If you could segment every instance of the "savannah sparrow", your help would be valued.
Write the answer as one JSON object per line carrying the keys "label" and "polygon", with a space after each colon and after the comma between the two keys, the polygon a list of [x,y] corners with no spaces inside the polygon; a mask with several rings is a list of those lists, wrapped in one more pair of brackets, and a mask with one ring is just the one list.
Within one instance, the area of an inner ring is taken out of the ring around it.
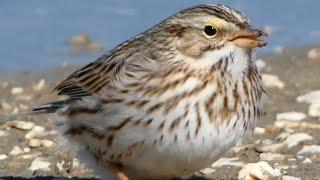
{"label": "savannah sparrow", "polygon": [[240,12],[232,8],[221,5],[199,5],[181,11],[169,17],[150,29],[119,45],[93,62],[77,70],[59,84],[55,89],[59,95],[68,95],[69,99],[62,101],[50,103],[34,108],[35,113],[48,113],[57,112],[67,118],[67,135],[87,146],[90,153],[94,154],[99,161],[116,171],[119,179],[163,179],[189,175],[201,169],[209,166],[220,157],[239,140],[253,131],[256,120],[260,116],[265,92],[261,82],[261,78],[252,57],[252,48],[265,46],[266,42],[259,38],[265,34],[261,31],[250,27],[248,19]]}

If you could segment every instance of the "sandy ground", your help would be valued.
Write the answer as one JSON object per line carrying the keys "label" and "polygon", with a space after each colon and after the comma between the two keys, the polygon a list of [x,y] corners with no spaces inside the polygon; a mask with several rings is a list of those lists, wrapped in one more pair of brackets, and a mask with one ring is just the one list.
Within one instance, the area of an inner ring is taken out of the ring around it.
{"label": "sandy ground", "polygon": [[[269,99],[266,108],[266,115],[259,121],[258,126],[263,128],[264,133],[256,133],[252,139],[237,147],[230,150],[225,156],[224,165],[216,164],[209,168],[196,174],[192,179],[237,179],[239,171],[248,163],[255,163],[264,160],[268,162],[272,168],[280,170],[282,176],[274,177],[270,176],[269,179],[284,179],[284,175],[299,177],[303,179],[320,179],[320,153],[297,154],[304,146],[313,145],[320,145],[320,122],[318,118],[312,118],[307,115],[309,104],[296,102],[296,97],[311,91],[320,89],[320,59],[311,60],[307,58],[307,53],[313,46],[305,46],[288,50],[283,53],[260,58],[267,64],[261,72],[276,75],[285,84],[284,88],[268,87]],[[74,147],[61,139],[57,130],[57,117],[41,115],[36,117],[24,117],[17,120],[35,123],[24,130],[20,128],[16,128],[7,123],[0,124],[0,179],[15,179],[19,177],[38,177],[35,179],[62,179],[74,177],[73,179],[83,179],[92,175],[92,171],[86,167],[74,157]],[[41,72],[2,73],[0,77],[0,114],[21,111],[40,103],[46,102],[58,98],[51,91],[57,81],[72,72],[75,67],[63,67]],[[306,118],[298,122],[288,122],[281,126],[275,125],[276,113],[288,112],[293,111],[306,113]],[[309,140],[302,140],[292,147],[283,146],[277,149],[266,150],[262,148],[269,145],[284,143],[289,136],[304,133],[310,136]],[[44,127],[45,131],[31,138],[25,137],[32,129],[34,125]],[[40,158],[44,162],[34,169],[31,168],[33,161]],[[36,139],[41,144],[34,147],[30,147],[30,139]],[[45,83],[42,87],[38,81],[45,78]],[[267,154],[271,159],[266,160],[262,156]],[[43,140],[51,141],[44,145]],[[274,154],[278,154],[277,158],[273,158]],[[18,87],[22,87],[23,93]]]}

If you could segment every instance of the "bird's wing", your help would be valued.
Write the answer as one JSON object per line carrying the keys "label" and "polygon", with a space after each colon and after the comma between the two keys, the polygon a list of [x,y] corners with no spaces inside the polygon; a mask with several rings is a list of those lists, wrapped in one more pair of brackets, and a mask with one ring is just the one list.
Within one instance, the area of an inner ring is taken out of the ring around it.
{"label": "bird's wing", "polygon": [[126,58],[113,58],[110,54],[106,54],[95,61],[79,69],[70,75],[64,80],[57,85],[54,89],[58,92],[59,95],[66,95],[72,98],[79,98],[96,94],[104,87],[108,85],[112,80],[116,78],[116,77],[122,69],[124,65]]}
{"label": "bird's wing", "polygon": [[107,54],[101,57],[97,60],[81,68],[73,73],[64,80],[57,85],[54,89],[58,92],[59,95],[66,95],[72,98],[81,98],[86,96],[97,95],[113,81],[117,81],[127,75],[135,71],[155,73],[160,69],[158,64],[155,60],[147,58],[142,55],[132,55],[128,56],[122,55],[116,56],[112,56],[113,53]]}

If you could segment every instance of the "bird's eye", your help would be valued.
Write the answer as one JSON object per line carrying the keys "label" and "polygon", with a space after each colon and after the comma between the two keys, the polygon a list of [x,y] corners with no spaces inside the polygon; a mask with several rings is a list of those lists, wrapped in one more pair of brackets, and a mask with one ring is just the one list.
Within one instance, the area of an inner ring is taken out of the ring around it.
{"label": "bird's eye", "polygon": [[204,32],[208,37],[211,37],[215,36],[217,32],[216,28],[210,25],[207,25],[206,27],[205,25]]}

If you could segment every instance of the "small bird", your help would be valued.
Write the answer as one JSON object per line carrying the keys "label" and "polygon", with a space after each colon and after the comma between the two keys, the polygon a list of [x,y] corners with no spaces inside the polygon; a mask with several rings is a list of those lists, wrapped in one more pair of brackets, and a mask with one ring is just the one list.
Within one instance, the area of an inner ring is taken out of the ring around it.
{"label": "small bird", "polygon": [[266,34],[260,30],[251,28],[248,18],[239,11],[225,5],[199,5],[181,11],[169,17],[150,29],[122,43],[93,62],[77,70],[57,85],[55,89],[59,95],[67,95],[68,99],[41,105],[33,109],[31,114],[46,113],[57,113],[66,118],[66,135],[87,147],[89,152],[95,156],[105,167],[114,172],[118,179],[167,179],[191,175],[201,169],[209,166],[220,157],[231,147],[244,137],[251,134],[259,117],[262,113],[263,103],[266,98],[266,93],[252,55],[253,48],[267,46],[267,42],[260,38]]}

